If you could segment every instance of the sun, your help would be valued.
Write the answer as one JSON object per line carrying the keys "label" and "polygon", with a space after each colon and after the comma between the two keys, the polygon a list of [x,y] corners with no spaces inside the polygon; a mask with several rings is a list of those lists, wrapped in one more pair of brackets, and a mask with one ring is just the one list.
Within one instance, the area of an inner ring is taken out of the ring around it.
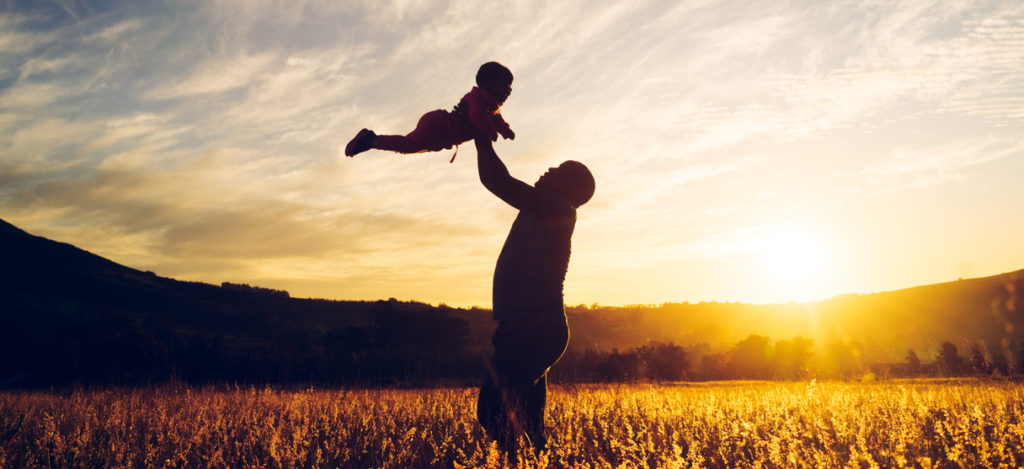
{"label": "sun", "polygon": [[773,295],[782,300],[800,301],[819,298],[822,293],[823,280],[827,273],[827,251],[822,237],[810,229],[797,226],[783,226],[774,227],[766,231],[760,243],[759,250],[762,257],[765,273],[769,278],[769,284],[773,290]]}

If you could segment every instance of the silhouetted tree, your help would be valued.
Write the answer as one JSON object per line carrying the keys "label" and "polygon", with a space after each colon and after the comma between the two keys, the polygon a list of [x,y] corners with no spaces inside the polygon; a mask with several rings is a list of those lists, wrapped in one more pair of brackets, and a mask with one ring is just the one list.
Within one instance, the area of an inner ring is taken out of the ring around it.
{"label": "silhouetted tree", "polygon": [[726,379],[725,368],[728,361],[726,353],[715,353],[713,354],[707,354],[701,357],[700,363],[697,368],[697,373],[700,379],[711,380]]}
{"label": "silhouetted tree", "polygon": [[908,373],[915,376],[921,374],[921,363],[919,357],[913,349],[909,349],[906,356],[907,366]]}
{"label": "silhouetted tree", "polygon": [[639,377],[639,372],[641,361],[638,353],[632,352],[621,353],[616,349],[612,349],[611,353],[604,356],[601,360],[597,361],[598,364],[595,377],[598,381],[615,382],[635,382]]}
{"label": "silhouetted tree", "polygon": [[964,366],[963,359],[958,353],[957,348],[952,342],[946,341],[941,344],[939,353],[936,360],[937,364],[944,374],[949,375],[956,375],[961,373]]}
{"label": "silhouetted tree", "polygon": [[682,380],[685,375],[685,371],[688,366],[688,357],[684,348],[673,343],[656,343],[641,347],[638,351],[640,357],[644,363],[647,378],[657,381],[675,381]]}
{"label": "silhouetted tree", "polygon": [[863,347],[859,342],[851,341],[847,343],[835,342],[828,345],[824,364],[826,373],[834,377],[847,379],[860,377],[866,369],[863,358]]}
{"label": "silhouetted tree", "polygon": [[1010,367],[1004,350],[997,348],[991,352],[991,371],[1006,376],[1010,375]]}
{"label": "silhouetted tree", "polygon": [[991,370],[988,361],[985,357],[985,354],[981,346],[977,344],[973,344],[971,347],[971,367],[973,372],[977,374],[989,374]]}
{"label": "silhouetted tree", "polygon": [[1024,341],[1019,346],[1018,353],[1016,358],[1015,367],[1016,375],[1024,375]]}
{"label": "silhouetted tree", "polygon": [[462,366],[470,362],[466,349],[470,328],[467,322],[435,308],[412,308],[408,305],[392,299],[388,301],[378,301],[370,310],[372,321],[369,330],[370,350],[367,358],[374,365],[375,379],[388,379],[401,381],[422,380],[444,376],[457,376],[476,371],[475,366],[468,369]]}
{"label": "silhouetted tree", "polygon": [[776,342],[774,352],[772,359],[773,370],[776,378],[783,379],[800,379],[806,377],[808,373],[808,363],[812,355],[813,341],[797,336],[790,340],[785,340]]}
{"label": "silhouetted tree", "polygon": [[729,361],[728,368],[731,378],[764,379],[770,377],[769,355],[771,348],[771,340],[767,337],[753,334],[738,343],[734,349]]}

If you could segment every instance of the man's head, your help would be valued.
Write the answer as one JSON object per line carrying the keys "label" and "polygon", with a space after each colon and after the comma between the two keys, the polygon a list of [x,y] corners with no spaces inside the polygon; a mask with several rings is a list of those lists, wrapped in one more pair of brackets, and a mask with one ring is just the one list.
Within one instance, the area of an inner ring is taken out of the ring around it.
{"label": "man's head", "polygon": [[595,180],[587,167],[578,161],[568,160],[557,167],[551,168],[541,176],[535,184],[535,187],[551,190],[559,193],[566,197],[574,207],[578,207],[589,201],[595,191]]}
{"label": "man's head", "polygon": [[503,103],[511,93],[511,87],[513,80],[513,76],[511,72],[508,68],[497,62],[487,62],[480,67],[476,75],[476,81],[477,85],[492,95],[499,103]]}

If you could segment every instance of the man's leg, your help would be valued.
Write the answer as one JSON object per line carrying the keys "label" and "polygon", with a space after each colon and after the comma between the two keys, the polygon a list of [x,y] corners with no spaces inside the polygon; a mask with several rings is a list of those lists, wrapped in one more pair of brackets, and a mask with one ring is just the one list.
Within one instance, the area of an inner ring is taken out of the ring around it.
{"label": "man's leg", "polygon": [[477,418],[487,434],[495,440],[501,450],[506,451],[514,448],[514,434],[511,423],[507,417],[507,412],[500,389],[495,383],[489,373],[485,378],[479,392],[477,407]]}
{"label": "man's leg", "polygon": [[535,449],[542,449],[547,446],[543,428],[543,420],[546,401],[546,371],[560,358],[568,342],[568,329],[564,321],[535,318],[525,318],[501,323],[495,332],[494,341],[495,349],[494,368],[500,378],[499,384],[505,397],[504,403],[510,431],[518,430],[528,436]]}
{"label": "man's leg", "polygon": [[524,414],[524,427],[534,447],[535,452],[539,453],[547,449],[547,442],[545,432],[544,423],[546,403],[547,385],[547,375],[546,373],[532,385],[526,394]]}

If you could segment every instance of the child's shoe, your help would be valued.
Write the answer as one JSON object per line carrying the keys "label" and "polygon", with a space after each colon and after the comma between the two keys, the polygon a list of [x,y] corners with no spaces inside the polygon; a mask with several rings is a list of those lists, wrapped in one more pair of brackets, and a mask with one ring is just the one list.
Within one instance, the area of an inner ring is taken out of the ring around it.
{"label": "child's shoe", "polygon": [[372,144],[376,137],[376,135],[373,131],[364,128],[357,133],[355,137],[346,145],[345,154],[350,157],[362,152],[366,151],[372,148]]}

